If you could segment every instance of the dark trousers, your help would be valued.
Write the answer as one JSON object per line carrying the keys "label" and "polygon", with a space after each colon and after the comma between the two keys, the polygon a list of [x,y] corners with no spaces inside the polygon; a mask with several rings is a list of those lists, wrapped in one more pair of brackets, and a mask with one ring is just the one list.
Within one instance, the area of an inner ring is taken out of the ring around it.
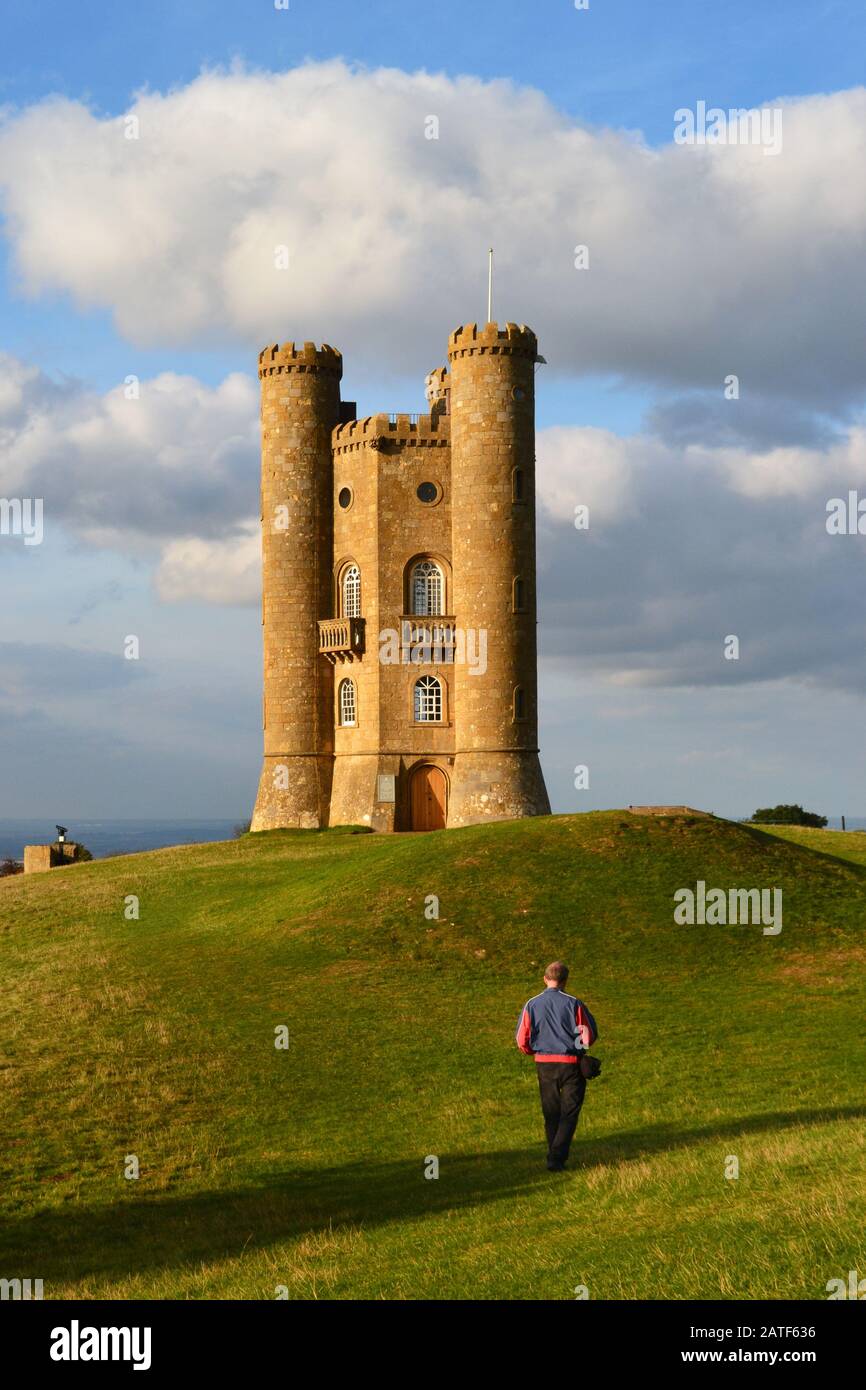
{"label": "dark trousers", "polygon": [[548,1160],[562,1164],[566,1161],[583,1102],[586,1088],[586,1079],[582,1076],[579,1063],[537,1062],[536,1066],[548,1145]]}

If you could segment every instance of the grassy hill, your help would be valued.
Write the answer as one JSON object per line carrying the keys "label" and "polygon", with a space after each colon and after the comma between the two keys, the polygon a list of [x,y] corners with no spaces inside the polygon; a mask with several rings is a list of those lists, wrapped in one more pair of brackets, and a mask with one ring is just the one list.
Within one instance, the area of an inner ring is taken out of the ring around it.
{"label": "grassy hill", "polygon": [[847,860],[853,863],[866,867],[866,831],[855,831],[842,833],[838,831],[819,828],[783,825],[773,826],[761,826],[764,831],[809,849]]}
{"label": "grassy hill", "polygon": [[[272,1298],[281,1284],[292,1298],[571,1298],[582,1283],[594,1298],[826,1298],[826,1280],[866,1266],[862,1237],[866,1096],[863,1040],[866,877],[859,836],[822,832],[820,843],[698,817],[654,819],[615,812],[541,819],[412,837],[278,832],[121,858],[0,882],[3,1017],[0,1277],[43,1277],[46,1297]],[[603,1078],[590,1085],[568,1172],[547,1173],[533,1064],[512,1045],[520,1005],[540,988],[541,966],[560,956],[572,966],[571,984],[599,1018]],[[777,938],[754,926],[675,926],[672,894],[701,880],[714,887],[782,887],[785,925]],[[425,1156],[439,1156],[439,1180],[424,1179]],[[439,896],[440,920],[425,918],[426,895]],[[126,1155],[138,1156],[140,1178],[124,1178]],[[273,1046],[279,1024],[289,1028],[289,1050]],[[739,1158],[739,1179],[724,1178],[728,1155]],[[131,894],[140,900],[140,920],[123,915]]]}

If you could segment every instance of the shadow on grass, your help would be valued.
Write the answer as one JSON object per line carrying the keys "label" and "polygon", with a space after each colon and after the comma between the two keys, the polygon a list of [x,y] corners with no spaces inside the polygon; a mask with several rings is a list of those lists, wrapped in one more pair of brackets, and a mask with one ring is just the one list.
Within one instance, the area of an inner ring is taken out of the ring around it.
{"label": "shadow on grass", "polygon": [[441,1154],[439,1180],[425,1180],[421,1158],[379,1162],[359,1162],[319,1169],[298,1169],[277,1173],[243,1189],[156,1194],[150,1199],[124,1197],[111,1206],[64,1205],[6,1224],[0,1244],[0,1275],[43,1278],[49,1291],[51,1282],[68,1282],[88,1276],[116,1278],[234,1256],[319,1231],[351,1227],[365,1228],[488,1204],[545,1187],[558,1191],[563,1181],[579,1181],[581,1171],[704,1143],[784,1130],[794,1125],[814,1125],[866,1117],[866,1104],[772,1113],[730,1119],[686,1131],[671,1123],[574,1143],[570,1178],[548,1173],[543,1163],[543,1145],[478,1153]]}
{"label": "shadow on grass", "polygon": [[[778,836],[758,825],[739,823],[739,828],[747,833],[749,837],[765,847],[771,842],[776,846],[783,844],[824,861],[837,867],[842,866],[855,871],[855,876],[862,879],[866,878],[866,866],[839,854],[794,840],[790,840],[785,836]],[[781,826],[780,828],[802,828]]]}

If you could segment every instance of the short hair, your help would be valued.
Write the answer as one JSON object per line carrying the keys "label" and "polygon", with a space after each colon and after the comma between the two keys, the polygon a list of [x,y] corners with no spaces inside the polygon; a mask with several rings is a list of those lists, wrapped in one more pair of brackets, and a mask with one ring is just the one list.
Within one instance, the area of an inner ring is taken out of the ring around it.
{"label": "short hair", "polygon": [[553,981],[559,984],[563,984],[567,981],[569,974],[569,970],[566,964],[561,961],[554,961],[545,968],[544,975],[545,980]]}

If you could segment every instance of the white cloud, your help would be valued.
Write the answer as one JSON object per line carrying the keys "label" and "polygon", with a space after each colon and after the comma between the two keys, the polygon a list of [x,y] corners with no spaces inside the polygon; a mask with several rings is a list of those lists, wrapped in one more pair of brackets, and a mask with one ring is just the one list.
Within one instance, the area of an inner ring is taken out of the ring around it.
{"label": "white cloud", "polygon": [[633,515],[635,503],[634,487],[637,472],[650,464],[652,455],[663,449],[650,440],[643,440],[639,449],[636,442],[616,435],[611,431],[589,427],[550,427],[537,434],[537,489],[540,502],[554,516],[573,521],[575,505],[588,505],[591,522]]}
{"label": "white cloud", "polygon": [[[596,672],[617,688],[735,686],[792,679],[866,694],[866,650],[863,610],[864,537],[827,534],[827,501],[855,490],[866,497],[866,453],[862,429],[856,427],[824,451],[788,449],[759,452],[693,446],[677,447],[643,435],[603,442],[599,470],[599,430],[560,429],[539,435],[539,458],[555,453],[560,471],[539,469],[539,571],[541,651],[571,671]],[[585,500],[587,489],[601,492],[587,532],[573,529],[573,502]],[[732,633],[740,638],[740,660],[725,660],[725,638]],[[580,470],[584,458],[591,466],[587,485]],[[608,483],[603,466],[615,459]]]}
{"label": "white cloud", "polygon": [[797,448],[777,448],[761,453],[745,450],[719,450],[717,456],[733,487],[746,496],[758,498],[813,495],[832,486],[843,490],[846,496],[849,488],[863,487],[866,482],[866,429],[856,425],[844,437],[824,450]]}
{"label": "white cloud", "polygon": [[156,589],[160,598],[165,602],[198,601],[216,604],[243,605],[258,603],[261,593],[261,552],[259,522],[250,522],[244,527],[240,536],[218,541],[206,541],[191,537],[171,542],[164,548],[155,577]]}
{"label": "white cloud", "polygon": [[[784,150],[771,159],[758,147],[667,146],[653,151],[629,134],[585,129],[557,111],[541,93],[506,82],[353,68],[334,60],[279,73],[214,70],[169,93],[142,92],[129,108],[140,122],[140,139],[127,140],[121,117],[101,118],[76,101],[54,99],[6,116],[0,135],[0,176],[14,258],[22,284],[30,294],[70,292],[81,306],[109,308],[124,336],[138,344],[243,343],[249,350],[277,337],[324,338],[366,363],[423,372],[441,358],[444,335],[458,319],[484,313],[485,248],[496,246],[499,316],[530,320],[555,371],[603,370],[660,382],[713,387],[734,371],[746,393],[764,389],[811,401],[842,402],[862,394],[866,372],[859,331],[866,314],[866,181],[862,158],[866,89],[783,101]],[[590,247],[590,270],[573,269],[573,247]],[[289,247],[290,270],[274,269],[274,247]],[[439,117],[439,140],[423,138],[429,114]]]}
{"label": "white cloud", "polygon": [[717,487],[756,501],[785,498],[811,502],[816,518],[825,519],[825,502],[831,497],[846,497],[849,489],[858,489],[866,499],[866,428],[856,425],[822,449],[799,447],[756,449],[671,444],[651,434],[620,435],[593,427],[551,427],[537,434],[537,488],[539,504],[551,519],[573,521],[575,504],[588,503],[594,530],[598,523],[622,523],[637,518],[650,490],[672,499],[685,488],[690,495]]}
{"label": "white cloud", "polygon": [[42,373],[0,353],[0,495],[44,498],[46,535],[60,521],[86,544],[146,555],[176,539],[193,534],[203,538],[227,537],[242,528],[257,506],[259,470],[258,392],[255,380],[237,372],[212,389],[193,378],[166,373],[140,383],[138,399],[128,399],[122,385],[100,395],[74,382],[59,386]]}

